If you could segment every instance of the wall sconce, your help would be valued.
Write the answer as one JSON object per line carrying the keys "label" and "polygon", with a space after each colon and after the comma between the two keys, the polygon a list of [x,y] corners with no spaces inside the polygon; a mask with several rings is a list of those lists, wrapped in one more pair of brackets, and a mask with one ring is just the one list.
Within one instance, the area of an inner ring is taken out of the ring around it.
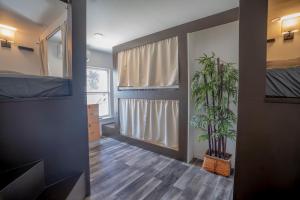
{"label": "wall sconce", "polygon": [[17,29],[13,27],[1,24],[0,25],[0,35],[1,47],[11,48],[11,44],[14,43],[15,37],[15,33]]}
{"label": "wall sconce", "polygon": [[284,37],[284,40],[290,40],[294,39],[294,33],[299,31],[300,29],[300,13],[296,13],[294,14],[282,17],[281,20],[281,27],[282,31],[281,31]]}

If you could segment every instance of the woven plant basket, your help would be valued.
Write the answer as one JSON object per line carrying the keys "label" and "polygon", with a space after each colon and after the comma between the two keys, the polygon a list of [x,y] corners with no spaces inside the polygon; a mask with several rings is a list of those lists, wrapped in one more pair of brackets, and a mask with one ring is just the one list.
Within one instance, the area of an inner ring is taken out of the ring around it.
{"label": "woven plant basket", "polygon": [[231,169],[231,155],[229,155],[229,159],[227,160],[212,156],[211,156],[206,153],[204,157],[203,168],[204,169],[210,172],[227,177],[231,176],[230,175]]}

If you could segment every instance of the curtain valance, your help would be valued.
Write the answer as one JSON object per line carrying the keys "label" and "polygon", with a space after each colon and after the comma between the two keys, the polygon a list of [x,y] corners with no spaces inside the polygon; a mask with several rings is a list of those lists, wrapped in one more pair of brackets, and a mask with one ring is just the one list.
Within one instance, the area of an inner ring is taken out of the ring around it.
{"label": "curtain valance", "polygon": [[174,37],[168,39],[153,43],[131,49],[123,51],[118,53],[118,86],[121,87],[136,87],[140,88],[157,87],[168,87],[177,86],[179,77],[178,50],[178,37]]}

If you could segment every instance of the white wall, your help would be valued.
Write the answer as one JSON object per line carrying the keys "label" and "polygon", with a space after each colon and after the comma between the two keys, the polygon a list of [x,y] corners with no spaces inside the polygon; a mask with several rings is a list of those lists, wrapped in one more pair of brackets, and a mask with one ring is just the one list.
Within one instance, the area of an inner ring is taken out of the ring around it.
{"label": "white wall", "polygon": [[[196,59],[203,55],[203,53],[210,54],[213,52],[224,61],[236,63],[237,67],[239,62],[238,58],[239,56],[239,22],[233,22],[227,24],[196,32],[188,34],[188,46],[189,68],[189,83],[191,83],[191,80],[195,71],[199,69],[200,66],[195,59]],[[194,157],[202,159],[208,147],[207,141],[202,142],[198,143],[197,137],[200,132],[200,130],[192,128],[189,124],[188,154],[188,160],[190,160]],[[233,155],[232,160],[235,161],[235,142],[228,141],[227,151]],[[189,122],[194,112],[194,104],[191,98],[191,92],[189,86]],[[234,108],[236,113],[238,108]],[[232,162],[232,163],[234,167],[234,162]]]}
{"label": "white wall", "polygon": [[107,67],[112,68],[113,66],[113,58],[111,53],[104,52],[100,51],[91,50],[87,50],[87,58],[89,59],[87,63],[88,66],[99,67]]}
{"label": "white wall", "polygon": [[[41,75],[41,60],[39,54],[39,45],[35,43],[39,42],[39,37],[43,30],[43,27],[38,25],[18,16],[9,13],[5,11],[0,9],[0,24],[8,25],[17,28],[15,39],[16,45],[12,45],[12,48],[0,48],[0,70],[9,71],[15,71],[26,74],[37,75]],[[27,47],[34,48],[34,52],[31,52],[18,49],[17,45],[25,46]]]}

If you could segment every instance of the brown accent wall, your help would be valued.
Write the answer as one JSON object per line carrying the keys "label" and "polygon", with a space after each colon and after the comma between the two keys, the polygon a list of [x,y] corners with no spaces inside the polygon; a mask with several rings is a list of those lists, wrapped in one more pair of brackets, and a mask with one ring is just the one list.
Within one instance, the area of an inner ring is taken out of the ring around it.
{"label": "brown accent wall", "polygon": [[266,103],[265,98],[266,49],[267,19],[267,0],[240,0],[240,57],[239,110],[237,148],[236,170],[234,195],[235,199],[247,200],[248,199],[296,199],[290,197],[300,185],[300,105],[296,104],[280,103]]}

